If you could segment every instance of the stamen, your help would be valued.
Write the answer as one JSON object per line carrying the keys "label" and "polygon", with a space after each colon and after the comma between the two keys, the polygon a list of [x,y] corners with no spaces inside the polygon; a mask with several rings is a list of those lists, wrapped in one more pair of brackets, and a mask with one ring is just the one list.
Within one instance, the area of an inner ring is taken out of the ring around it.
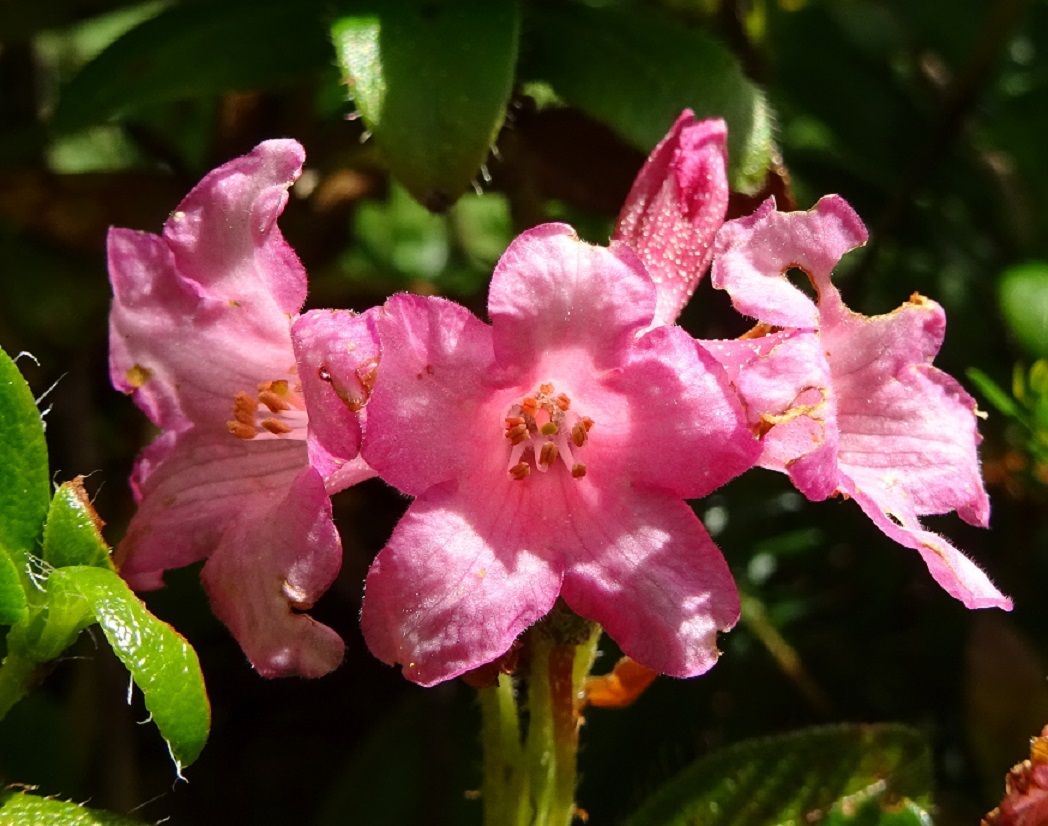
{"label": "stamen", "polygon": [[552,436],[557,434],[559,430],[557,426],[554,422],[550,421],[542,425],[540,431],[543,436]]}
{"label": "stamen", "polygon": [[571,436],[573,444],[577,447],[581,448],[586,444],[588,437],[586,428],[581,422],[577,422],[572,426]]}
{"label": "stamen", "polygon": [[571,471],[572,476],[577,479],[581,478],[585,476],[587,471],[586,465],[583,463],[577,463],[572,466]]}
{"label": "stamen", "polygon": [[260,390],[258,400],[268,408],[273,413],[277,413],[291,409],[291,405],[282,399],[277,393],[270,390]]}
{"label": "stamen", "polygon": [[530,465],[526,462],[522,461],[510,468],[509,473],[512,478],[517,481],[522,481],[530,475]]}
{"label": "stamen", "polygon": [[539,452],[539,464],[548,467],[552,465],[557,459],[559,454],[559,450],[553,442],[545,442]]}
{"label": "stamen", "polygon": [[547,396],[553,393],[554,387],[551,383],[545,383],[541,385],[539,389],[542,394]]}
{"label": "stamen", "polygon": [[566,394],[562,393],[556,397],[556,404],[561,411],[566,411],[570,409],[571,402],[569,397]]}
{"label": "stamen", "polygon": [[271,417],[267,417],[261,421],[261,426],[274,435],[283,435],[291,432],[292,428],[285,423]]}
{"label": "stamen", "polygon": [[528,431],[527,426],[523,423],[521,423],[506,431],[506,435],[510,440],[512,444],[516,445],[526,440],[528,436]]}
{"label": "stamen", "polygon": [[234,436],[241,439],[249,440],[255,437],[258,433],[257,429],[252,425],[237,421],[228,421],[226,424],[230,433]]}
{"label": "stamen", "polygon": [[587,434],[593,426],[595,422],[589,417],[582,417],[580,420],[580,424],[582,424]]}
{"label": "stamen", "polygon": [[525,416],[534,417],[538,409],[538,401],[533,397],[527,397],[521,401],[520,407]]}
{"label": "stamen", "polygon": [[253,428],[255,420],[255,413],[257,406],[257,401],[249,396],[246,392],[240,391],[235,394],[234,398],[233,413],[234,419],[238,422]]}

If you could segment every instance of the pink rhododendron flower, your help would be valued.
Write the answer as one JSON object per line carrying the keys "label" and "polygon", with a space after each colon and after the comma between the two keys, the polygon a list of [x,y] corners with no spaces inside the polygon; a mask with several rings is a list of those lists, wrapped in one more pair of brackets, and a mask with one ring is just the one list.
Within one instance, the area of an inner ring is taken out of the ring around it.
{"label": "pink rhododendron flower", "polygon": [[[955,380],[931,365],[944,338],[945,316],[940,305],[917,294],[891,314],[870,318],[847,309],[829,277],[844,253],[866,242],[866,229],[845,200],[830,195],[809,212],[779,213],[770,200],[751,216],[724,224],[714,245],[713,285],[729,292],[736,308],[768,325],[763,336],[709,346],[727,368],[746,403],[751,423],[765,434],[761,465],[788,473],[798,488],[812,500],[838,493],[852,498],[885,534],[920,553],[934,578],[946,591],[970,607],[1012,607],[981,570],[943,538],[922,528],[919,516],[955,511],[969,523],[986,527],[990,508],[979,470],[975,402]],[[793,267],[806,271],[818,295],[817,303],[791,284],[784,274]]]}
{"label": "pink rhododendron flower", "polygon": [[626,244],[638,254],[657,288],[657,303],[653,324],[672,324],[689,299],[710,261],[714,236],[724,221],[728,204],[726,125],[720,118],[695,121],[692,110],[685,110],[648,158],[633,185],[617,221],[613,238]]}
{"label": "pink rhododendron flower", "polygon": [[296,674],[316,677],[335,668],[343,658],[343,643],[336,633],[303,613],[332,584],[341,563],[340,542],[331,519],[329,493],[370,473],[357,461],[360,429],[351,416],[342,420],[339,437],[307,432],[307,418],[290,335],[291,319],[305,301],[305,271],[275,224],[305,157],[296,141],[270,141],[208,174],[169,217],[161,236],[121,229],[111,230],[107,247],[114,300],[110,320],[110,362],[113,385],[130,394],[163,433],[139,457],[132,481],[139,508],[118,551],[122,573],[136,589],[160,588],[163,571],[207,558],[202,577],[216,614],[228,625],[254,666],[265,676]]}
{"label": "pink rhododendron flower", "polygon": [[[726,563],[684,498],[702,497],[752,465],[759,451],[720,365],[679,327],[651,326],[656,304],[655,286],[634,254],[619,243],[607,249],[586,245],[566,225],[550,224],[525,232],[506,250],[494,273],[489,296],[490,327],[450,300],[412,295],[394,295],[372,318],[383,353],[368,403],[362,455],[383,479],[415,498],[368,574],[362,619],[366,642],[380,660],[401,664],[408,679],[428,685],[453,677],[500,657],[523,630],[547,613],[560,595],[575,612],[600,622],[628,655],[657,671],[680,676],[700,674],[715,664],[717,631],[729,629],[739,617],[738,595]],[[315,325],[312,312],[295,325]]]}

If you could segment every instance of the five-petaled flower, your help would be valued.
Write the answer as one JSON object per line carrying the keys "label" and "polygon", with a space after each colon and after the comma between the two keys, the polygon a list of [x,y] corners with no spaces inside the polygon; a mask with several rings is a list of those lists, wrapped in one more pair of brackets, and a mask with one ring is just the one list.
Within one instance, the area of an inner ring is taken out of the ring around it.
{"label": "five-petaled flower", "polygon": [[[918,517],[955,511],[969,524],[987,526],[990,506],[979,471],[975,402],[952,377],[931,365],[943,341],[946,315],[938,304],[917,294],[891,314],[867,318],[848,309],[829,277],[843,254],[867,241],[866,229],[845,200],[829,195],[808,212],[779,213],[770,200],[751,216],[724,224],[715,243],[712,284],[728,291],[737,310],[762,322],[752,338],[709,346],[727,368],[745,402],[752,425],[765,433],[761,465],[788,473],[799,490],[815,501],[838,493],[853,499],[884,534],[920,553],[935,581],[969,608],[1011,607],[1011,601],[1001,594],[980,569],[942,537],[924,529]],[[818,295],[814,302],[785,276],[794,267],[805,271]]]}
{"label": "five-petaled flower", "polygon": [[[407,677],[424,685],[446,680],[499,657],[523,630],[547,613],[560,595],[576,613],[600,622],[628,655],[658,671],[683,677],[703,673],[717,660],[716,634],[737,622],[739,599],[727,564],[684,498],[702,497],[753,465],[760,448],[745,424],[739,404],[718,363],[678,326],[652,326],[656,289],[636,255],[620,243],[606,249],[582,243],[566,225],[547,224],[528,231],[511,243],[494,272],[489,295],[490,327],[460,306],[445,299],[396,294],[373,317],[382,359],[369,399],[362,455],[384,480],[415,498],[368,573],[362,616],[364,635],[374,655],[402,666]],[[312,312],[295,325],[313,324]]]}
{"label": "five-petaled flower", "polygon": [[336,435],[307,433],[307,415],[290,336],[291,319],[305,300],[305,271],[275,224],[303,162],[303,150],[294,140],[269,141],[208,174],[169,217],[160,236],[123,229],[111,229],[107,248],[114,301],[110,318],[110,363],[113,385],[131,395],[162,433],[139,456],[132,481],[139,507],[117,552],[123,574],[136,589],[160,588],[164,571],[207,558],[201,575],[216,614],[228,625],[254,666],[265,676],[325,674],[338,666],[344,655],[340,636],[304,613],[334,580],[341,562],[341,546],[332,521],[329,494],[370,473],[355,458],[361,431],[348,410]]}

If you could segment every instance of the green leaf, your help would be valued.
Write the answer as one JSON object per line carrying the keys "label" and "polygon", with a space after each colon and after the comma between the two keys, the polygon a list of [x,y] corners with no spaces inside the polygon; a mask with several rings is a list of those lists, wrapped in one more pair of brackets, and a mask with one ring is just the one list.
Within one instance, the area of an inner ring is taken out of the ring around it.
{"label": "green leaf", "polygon": [[0,793],[0,826],[29,826],[29,824],[46,824],[50,826],[142,826],[141,822],[108,812],[89,808],[73,803],[26,793],[4,788]]}
{"label": "green leaf", "polygon": [[352,12],[335,21],[331,29],[339,64],[357,106],[394,176],[423,204],[434,211],[444,211],[463,193],[475,177],[501,127],[512,86],[517,54],[519,18],[517,3],[512,0],[385,0],[350,5]]}
{"label": "green leaf", "polygon": [[75,565],[86,565],[113,569],[108,547],[101,534],[102,524],[82,484],[82,476],[61,485],[52,500],[44,529],[43,546],[43,559],[55,568]]}
{"label": "green leaf", "polygon": [[1020,419],[1023,415],[1022,410],[1013,398],[984,372],[975,368],[969,368],[966,374],[969,379],[988,402],[994,406],[999,412],[1013,419]]}
{"label": "green leaf", "polygon": [[146,706],[166,741],[178,770],[194,762],[206,741],[210,723],[210,709],[197,656],[187,641],[172,628],[152,615],[115,572],[98,567],[74,566],[55,570],[48,579],[48,595],[52,598],[66,594],[82,599],[97,621],[114,651],[130,672],[135,683],[143,693]]}
{"label": "green leaf", "polygon": [[933,821],[929,813],[922,807],[910,800],[894,801],[886,801],[878,797],[860,801],[850,800],[837,806],[825,819],[819,821],[820,826],[932,826]]}
{"label": "green leaf", "polygon": [[47,451],[42,421],[32,393],[15,364],[4,351],[0,348],[0,551],[6,550],[12,563],[19,572],[26,570],[26,555],[35,551],[48,507],[50,488]]}
{"label": "green leaf", "polygon": [[1048,263],[1037,261],[1011,267],[1002,275],[999,286],[999,300],[1007,325],[1023,347],[1036,357],[1048,357]]}
{"label": "green leaf", "polygon": [[764,182],[773,151],[772,120],[764,94],[744,76],[737,61],[725,47],[704,33],[667,20],[649,9],[614,7],[599,8],[563,3],[530,6],[527,31],[532,34],[523,51],[530,79],[547,82],[560,97],[611,127],[645,153],[661,139],[684,108],[692,108],[698,118],[720,116],[728,122],[729,168],[733,190],[755,193]]}
{"label": "green leaf", "polygon": [[81,70],[63,90],[52,126],[62,133],[102,122],[148,104],[216,94],[226,91],[265,88],[281,85],[308,73],[325,70],[331,63],[330,45],[320,18],[320,2],[288,3],[283,0],[238,0],[234,2],[176,5],[124,34]]}
{"label": "green leaf", "polygon": [[918,733],[902,725],[842,725],[813,728],[782,736],[752,740],[721,750],[689,766],[652,795],[641,808],[624,822],[626,826],[675,826],[760,823],[805,826],[847,799],[889,801],[905,798],[924,802],[931,785],[931,761],[927,745]]}
{"label": "green leaf", "polygon": [[10,553],[0,548],[0,625],[12,625],[24,619],[27,615],[27,604],[25,592],[19,572],[12,561]]}

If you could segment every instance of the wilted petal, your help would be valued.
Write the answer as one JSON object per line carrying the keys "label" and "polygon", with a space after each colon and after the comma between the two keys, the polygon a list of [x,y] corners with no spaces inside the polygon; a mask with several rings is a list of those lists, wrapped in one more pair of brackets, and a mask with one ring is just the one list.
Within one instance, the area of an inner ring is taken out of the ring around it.
{"label": "wilted petal", "polygon": [[451,484],[432,489],[411,505],[386,546],[376,559],[368,575],[362,612],[362,628],[369,648],[376,657],[390,664],[402,664],[405,677],[425,686],[449,679],[493,660],[505,652],[518,635],[552,608],[561,584],[560,568],[541,554],[533,539],[536,531],[535,515],[522,505],[519,492],[504,484],[496,492],[464,491]]}
{"label": "wilted petal", "polygon": [[577,546],[572,549],[563,587],[563,598],[575,612],[598,621],[626,654],[652,670],[685,678],[706,672],[718,659],[717,632],[729,630],[738,620],[740,607],[736,587],[726,562],[691,509],[674,496],[662,492],[626,487],[617,492],[604,491],[596,508],[575,509],[570,516]]}
{"label": "wilted petal", "polygon": [[830,286],[830,275],[844,253],[867,242],[867,233],[861,221],[849,205],[838,196],[828,196],[820,200],[809,212],[777,212],[772,199],[766,200],[753,215],[726,223],[720,230],[714,243],[714,261],[711,277],[712,286],[728,291],[735,308],[743,314],[775,326],[812,329],[819,327],[819,313],[815,303],[785,277],[788,271],[795,268],[805,271],[820,294]]}
{"label": "wilted petal", "polygon": [[673,324],[710,263],[712,239],[724,220],[728,203],[726,125],[721,119],[708,119],[696,122],[692,110],[685,110],[668,133],[652,152],[637,177],[617,221],[613,239],[624,243],[637,253],[656,285],[658,301],[653,324]]}
{"label": "wilted petal", "polygon": [[238,519],[230,520],[201,574],[215,613],[229,628],[256,669],[265,677],[291,676],[320,677],[338,667],[343,660],[344,646],[337,633],[303,613],[332,585],[341,564],[341,546],[331,518],[331,504],[320,477],[313,469],[302,470],[285,491],[285,495],[268,502],[253,500]]}

